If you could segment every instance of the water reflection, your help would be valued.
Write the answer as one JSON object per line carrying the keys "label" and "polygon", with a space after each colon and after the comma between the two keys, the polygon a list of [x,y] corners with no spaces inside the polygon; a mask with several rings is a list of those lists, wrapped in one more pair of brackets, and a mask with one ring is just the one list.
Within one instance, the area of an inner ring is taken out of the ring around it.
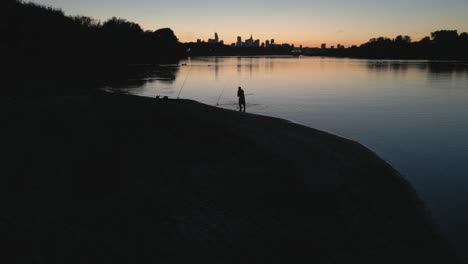
{"label": "water reflection", "polygon": [[392,61],[372,60],[368,60],[367,65],[368,71],[372,73],[378,73],[387,74],[390,72],[396,75],[405,74],[410,73],[408,74],[420,75],[424,74],[428,80],[450,80],[453,78],[461,78],[468,79],[468,65],[464,63],[454,62],[444,62],[422,61]]}
{"label": "water reflection", "polygon": [[214,57],[214,64],[215,70],[214,68],[215,74],[215,80],[218,80],[219,78],[219,74],[220,62],[219,57]]}
{"label": "water reflection", "polygon": [[[190,82],[194,84],[204,82],[206,87],[211,87],[229,81],[234,88],[249,80],[254,81],[262,79],[263,86],[274,87],[283,80],[289,80],[293,82],[299,80],[313,83],[322,80],[329,82],[332,77],[337,84],[341,78],[352,78],[352,82],[359,77],[370,80],[374,77],[408,81],[415,80],[420,82],[424,80],[431,82],[442,81],[468,81],[468,65],[463,63],[448,62],[404,61],[333,59],[325,58],[320,59],[273,57],[237,57],[233,58],[217,57],[207,57],[184,61],[179,65],[153,66],[134,66],[124,73],[108,80],[108,85],[117,89],[141,89],[137,92],[148,96],[152,89],[158,86],[176,88],[180,83],[180,77],[185,78],[188,70],[193,71],[195,77]],[[195,90],[201,94],[207,91],[203,89],[196,84]],[[211,82],[207,77],[212,76]],[[460,85],[462,89],[467,85]],[[141,91],[144,87],[145,91]]]}
{"label": "water reflection", "polygon": [[167,85],[172,85],[177,78],[180,70],[180,65],[160,65],[156,66],[152,65],[132,65],[134,66],[129,66],[126,70],[119,74],[116,74],[112,76],[107,78],[106,82],[106,86],[111,87],[118,90],[135,89],[141,88],[148,84],[152,84],[163,83]]}

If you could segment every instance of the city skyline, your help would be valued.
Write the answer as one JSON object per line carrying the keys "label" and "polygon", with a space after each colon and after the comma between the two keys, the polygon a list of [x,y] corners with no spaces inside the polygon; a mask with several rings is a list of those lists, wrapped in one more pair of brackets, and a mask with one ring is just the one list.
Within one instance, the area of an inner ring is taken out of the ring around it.
{"label": "city skyline", "polygon": [[[298,48],[303,49],[301,48],[330,49],[338,49],[347,48],[347,46],[338,43],[336,45],[332,43],[329,45],[326,43],[321,43],[320,46],[308,47],[310,46],[304,46],[301,44],[298,45],[289,43],[279,43],[273,38],[267,39],[263,41],[262,40],[253,38],[253,34],[250,35],[250,38],[246,38],[244,42],[242,36],[238,36],[236,42],[229,43],[224,41],[225,40],[220,39],[218,32],[214,32],[214,38],[210,38],[207,40],[202,39],[198,39],[195,41],[190,41],[186,43],[195,43],[201,44],[199,43],[218,44],[227,45],[233,47],[255,47],[270,48],[268,47],[290,46],[293,48]],[[352,45],[351,47],[357,47],[357,45]]]}
{"label": "city skyline", "polygon": [[[236,47],[268,47],[278,45],[282,45],[277,43],[276,42],[274,38],[270,38],[263,41],[259,39],[255,39],[253,38],[253,34],[250,34],[250,38],[246,38],[244,42],[242,39],[244,38],[241,36],[237,36],[236,41],[234,42],[229,43],[219,38],[219,36],[218,32],[214,32],[214,37],[213,39],[209,38],[206,42],[204,39],[197,39],[196,42],[199,43],[220,44],[228,45]],[[285,43],[283,44],[290,45],[289,43]],[[191,42],[195,42],[193,41],[189,41],[189,43]]]}
{"label": "city skyline", "polygon": [[380,0],[355,0],[345,1],[333,0],[325,2],[300,0],[250,1],[243,0],[224,2],[209,0],[202,0],[195,2],[184,0],[168,3],[157,2],[146,0],[124,1],[114,1],[104,0],[98,1],[84,0],[80,1],[54,0],[35,0],[31,2],[47,5],[64,10],[66,14],[90,16],[99,20],[104,21],[114,16],[126,19],[138,23],[146,30],[154,30],[159,28],[170,27],[175,31],[181,42],[191,42],[197,39],[207,39],[212,37],[213,32],[223,32],[223,38],[226,44],[235,43],[239,35],[244,36],[255,35],[257,39],[267,40],[273,34],[277,40],[299,46],[320,47],[321,43],[340,44],[349,46],[362,44],[375,37],[383,36],[391,38],[401,34],[411,36],[414,40],[418,40],[437,30],[444,29],[455,29],[461,32],[468,31],[468,2],[459,0],[442,1],[438,0],[416,0],[410,1],[396,0],[391,2]]}

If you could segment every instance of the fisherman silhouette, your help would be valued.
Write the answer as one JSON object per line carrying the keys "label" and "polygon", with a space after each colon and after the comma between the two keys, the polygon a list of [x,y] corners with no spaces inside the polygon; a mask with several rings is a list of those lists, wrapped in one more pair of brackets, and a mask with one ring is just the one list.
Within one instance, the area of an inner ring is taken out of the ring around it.
{"label": "fisherman silhouette", "polygon": [[245,94],[241,87],[239,87],[238,90],[239,106],[239,110],[240,112],[244,112],[246,111],[246,107]]}

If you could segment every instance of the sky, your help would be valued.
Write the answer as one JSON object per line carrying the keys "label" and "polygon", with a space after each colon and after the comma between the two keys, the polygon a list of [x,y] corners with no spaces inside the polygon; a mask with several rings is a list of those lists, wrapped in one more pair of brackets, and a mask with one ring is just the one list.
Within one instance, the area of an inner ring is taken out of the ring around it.
{"label": "sky", "polygon": [[228,44],[235,42],[238,35],[246,39],[252,34],[255,39],[265,40],[274,38],[277,43],[287,43],[317,48],[323,42],[330,46],[340,44],[348,46],[362,44],[375,37],[394,37],[398,35],[408,35],[417,41],[434,31],[444,29],[456,29],[460,32],[468,31],[468,0],[321,0],[233,0],[229,1],[217,0],[53,0],[31,0],[33,2],[59,8],[69,15],[85,15],[103,21],[114,16],[126,19],[139,24],[146,30],[154,30],[168,26],[174,30],[180,41],[187,42],[203,39],[214,38],[214,32],[218,32],[220,38]]}

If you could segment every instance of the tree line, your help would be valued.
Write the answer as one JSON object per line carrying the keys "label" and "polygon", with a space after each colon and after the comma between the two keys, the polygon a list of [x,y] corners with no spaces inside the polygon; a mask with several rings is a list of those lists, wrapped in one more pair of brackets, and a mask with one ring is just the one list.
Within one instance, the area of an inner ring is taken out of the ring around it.
{"label": "tree line", "polygon": [[464,32],[459,34],[457,30],[440,30],[430,33],[432,34],[418,41],[412,41],[411,37],[407,36],[398,36],[392,39],[385,37],[374,38],[358,47],[354,47],[346,49],[327,50],[327,55],[349,57],[373,58],[384,59],[425,59],[448,60],[468,60],[468,33]]}

